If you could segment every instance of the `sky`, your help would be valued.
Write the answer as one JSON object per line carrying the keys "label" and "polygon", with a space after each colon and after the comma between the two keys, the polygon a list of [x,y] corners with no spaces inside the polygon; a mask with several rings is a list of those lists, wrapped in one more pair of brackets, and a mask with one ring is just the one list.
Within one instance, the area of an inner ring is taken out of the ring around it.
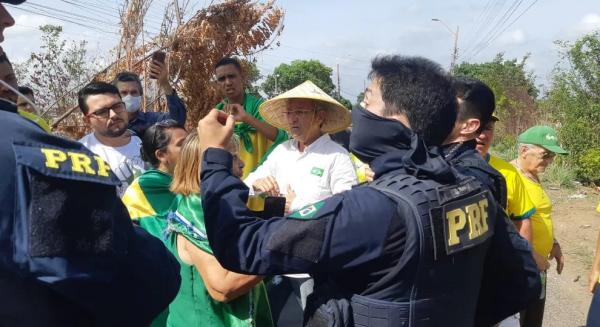
{"label": "sky", "polygon": [[[530,55],[526,67],[535,74],[537,86],[548,87],[550,74],[561,56],[554,42],[558,40],[572,41],[583,35],[600,29],[600,0],[565,1],[561,0],[456,0],[375,0],[367,1],[345,0],[276,0],[274,4],[285,11],[283,32],[278,39],[280,46],[256,54],[257,64],[263,75],[269,75],[277,65],[297,59],[317,59],[334,69],[333,81],[337,82],[337,68],[338,64],[341,94],[353,103],[367,83],[370,61],[375,55],[386,54],[418,55],[430,58],[448,69],[451,61],[455,34],[458,26],[458,61],[481,62],[491,61],[500,51],[509,59]],[[121,0],[28,0],[25,6],[8,8],[16,20],[16,25],[5,32],[6,40],[2,46],[14,62],[24,61],[31,52],[39,49],[40,33],[36,26],[49,23],[64,25],[64,38],[71,40],[87,40],[90,53],[106,57],[118,42],[118,10]],[[146,24],[148,38],[157,32],[163,7],[171,0],[154,0]],[[190,16],[210,0],[190,1],[191,5],[185,16]]]}

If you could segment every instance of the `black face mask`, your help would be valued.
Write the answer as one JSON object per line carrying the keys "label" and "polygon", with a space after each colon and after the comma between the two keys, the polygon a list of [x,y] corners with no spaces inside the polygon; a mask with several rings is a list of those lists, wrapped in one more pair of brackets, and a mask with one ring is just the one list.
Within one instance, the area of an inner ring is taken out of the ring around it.
{"label": "black face mask", "polygon": [[352,111],[352,131],[350,137],[350,150],[357,158],[366,163],[369,163],[378,157],[393,150],[406,149],[410,148],[411,140],[413,132],[399,121],[378,116],[357,105]]}

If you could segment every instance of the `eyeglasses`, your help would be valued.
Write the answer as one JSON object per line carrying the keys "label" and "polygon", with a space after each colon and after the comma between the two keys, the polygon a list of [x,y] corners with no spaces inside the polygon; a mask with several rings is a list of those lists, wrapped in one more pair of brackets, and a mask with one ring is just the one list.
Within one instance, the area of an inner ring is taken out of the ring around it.
{"label": "eyeglasses", "polygon": [[540,160],[546,160],[554,158],[557,155],[553,152],[545,151],[544,152],[538,153],[533,153],[533,156]]}
{"label": "eyeglasses", "polygon": [[315,112],[314,110],[291,110],[289,111],[283,111],[283,113],[284,115],[289,117],[294,116],[302,117],[306,115],[311,114]]}
{"label": "eyeglasses", "polygon": [[123,102],[118,102],[111,106],[112,107],[107,107],[99,109],[93,112],[86,115],[88,117],[93,115],[94,116],[98,118],[102,118],[104,119],[109,118],[110,112],[111,110],[117,114],[119,114],[125,111],[126,107],[125,103]]}

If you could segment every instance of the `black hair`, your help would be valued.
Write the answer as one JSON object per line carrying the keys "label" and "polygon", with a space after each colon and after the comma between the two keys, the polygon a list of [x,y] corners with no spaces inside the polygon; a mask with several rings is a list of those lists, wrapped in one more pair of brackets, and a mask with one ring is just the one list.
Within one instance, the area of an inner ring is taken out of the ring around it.
{"label": "black hair", "polygon": [[135,82],[137,85],[141,96],[143,93],[143,88],[139,75],[132,72],[125,71],[117,74],[111,83],[112,85],[117,86],[117,83],[122,82]]}
{"label": "black hair", "polygon": [[115,94],[120,96],[118,89],[113,85],[103,82],[94,81],[88,84],[82,89],[78,92],[78,104],[80,109],[85,116],[88,113],[89,109],[86,102],[88,97],[92,95],[105,94]]}
{"label": "black hair", "polygon": [[234,65],[240,72],[242,71],[242,67],[238,59],[231,57],[225,57],[221,59],[215,64],[215,69],[221,66],[230,65]]}
{"label": "black hair", "polygon": [[373,59],[371,71],[369,77],[379,81],[383,101],[385,105],[384,116],[390,116],[396,114],[403,114],[407,116],[411,129],[416,133],[422,136],[426,143],[432,145],[440,145],[452,130],[456,119],[457,102],[455,93],[450,75],[441,68],[436,62],[420,57],[411,57],[394,55],[380,56]]}
{"label": "black hair", "polygon": [[33,91],[30,87],[26,86],[19,86],[18,89],[19,92],[24,95],[32,95],[33,97],[34,93]]}
{"label": "black hair", "polygon": [[458,107],[458,112],[457,121],[462,122],[471,118],[475,118],[480,120],[481,129],[491,121],[495,108],[495,97],[493,91],[484,83],[478,80],[464,77],[456,77],[454,83],[457,95],[460,100]]}
{"label": "black hair", "polygon": [[166,131],[177,128],[184,129],[186,128],[175,120],[169,119],[154,124],[146,129],[142,137],[142,145],[140,149],[142,160],[151,164],[154,168],[158,168],[160,162],[156,156],[156,150],[165,150],[171,141],[171,133]]}

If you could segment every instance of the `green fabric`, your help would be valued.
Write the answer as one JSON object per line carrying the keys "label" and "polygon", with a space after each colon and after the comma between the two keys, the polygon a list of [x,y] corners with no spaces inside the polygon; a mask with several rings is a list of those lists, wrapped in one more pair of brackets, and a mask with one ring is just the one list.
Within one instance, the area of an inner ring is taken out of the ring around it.
{"label": "green fabric", "polygon": [[139,177],[139,183],[147,199],[154,209],[157,214],[164,214],[169,210],[176,196],[169,189],[172,180],[172,176],[164,172],[153,169],[145,172]]}
{"label": "green fabric", "polygon": [[[255,128],[246,123],[240,123],[235,125],[234,129],[234,133],[239,136],[242,144],[247,152],[251,153],[255,150],[249,134],[257,132]],[[265,122],[264,118],[260,115],[259,108],[264,101],[262,98],[251,95],[252,94],[245,93],[243,103],[244,110],[253,117],[261,121]],[[272,144],[259,162],[259,165],[263,163],[266,158],[277,145],[289,139],[287,134],[284,130],[278,129],[277,135]],[[214,106],[221,111],[228,102],[228,98]]]}
{"label": "green fabric", "polygon": [[168,246],[180,263],[182,282],[178,295],[169,307],[169,316],[167,322],[167,326],[209,326],[213,327],[274,326],[271,316],[266,290],[263,282],[259,283],[247,294],[227,303],[217,302],[211,298],[197,269],[193,266],[182,261],[178,254],[177,247],[177,235],[180,234],[204,251],[213,254],[206,236],[201,200],[199,195],[182,196],[178,195],[168,216],[168,228],[170,232]]}

